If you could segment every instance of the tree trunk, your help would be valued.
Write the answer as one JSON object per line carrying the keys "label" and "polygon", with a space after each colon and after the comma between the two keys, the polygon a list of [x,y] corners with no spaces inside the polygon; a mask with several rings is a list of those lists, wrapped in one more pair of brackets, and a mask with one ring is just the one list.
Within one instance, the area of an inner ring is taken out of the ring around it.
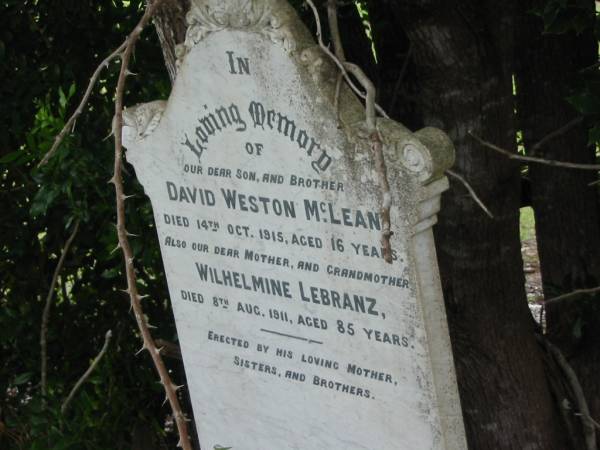
{"label": "tree trunk", "polygon": [[377,100],[389,115],[411,129],[419,129],[423,127],[422,119],[416,111],[415,92],[415,69],[412,59],[412,48],[409,39],[402,28],[400,28],[398,18],[394,16],[394,9],[389,2],[383,2],[376,0],[368,0],[368,11],[377,59],[376,76],[373,80],[377,88]]}
{"label": "tree trunk", "polygon": [[[546,2],[540,0],[529,0],[520,4],[520,54],[516,74],[518,98],[518,112],[526,153],[543,158],[594,164],[596,149],[588,145],[587,127],[582,123],[572,127],[537,150],[532,148],[535,144],[579,116],[566,99],[580,70],[597,62],[597,43],[591,29],[581,34],[570,32],[558,35],[543,33],[543,22],[539,17],[530,13],[534,8],[542,8]],[[535,213],[537,238],[544,292],[546,299],[580,288],[593,287],[600,285],[600,214],[596,189],[590,188],[588,184],[597,179],[597,173],[531,164],[529,168],[533,206]],[[600,368],[600,297],[584,296],[547,306],[547,329],[550,340],[560,347],[577,373],[589,403],[592,416],[600,416],[600,386],[597,379]],[[595,14],[595,1],[587,0],[590,15]]]}
{"label": "tree trunk", "polygon": [[[479,450],[493,449],[564,450],[567,446],[560,436],[561,422],[555,410],[544,375],[540,350],[535,342],[533,324],[526,304],[519,238],[519,165],[476,145],[466,132],[470,130],[506,148],[514,149],[515,143],[510,55],[512,44],[509,30],[515,24],[506,4],[480,6],[475,2],[457,2],[451,6],[424,1],[376,3],[389,9],[394,18],[389,22],[398,30],[402,24],[411,42],[421,91],[418,99],[421,116],[414,121],[439,127],[449,132],[457,147],[457,170],[469,180],[495,215],[494,221],[484,215],[460,185],[453,184],[451,192],[445,196],[437,234],[440,262],[462,402],[470,447]],[[174,39],[161,38],[168,67],[174,54],[172,48],[182,37],[169,31],[170,23],[182,23],[181,8],[187,0],[179,0],[174,5],[166,4],[165,19],[155,21],[160,34]],[[380,31],[377,21],[373,23],[375,35]],[[396,83],[388,82],[392,90]]]}
{"label": "tree trunk", "polygon": [[184,41],[187,28],[185,16],[190,8],[190,0],[172,0],[160,6],[154,16],[153,20],[155,27],[163,53],[165,64],[172,84],[175,79],[177,70],[176,65],[176,46]]}
{"label": "tree trunk", "polygon": [[467,179],[493,213],[494,219],[487,218],[461,185],[453,182],[451,190],[444,198],[436,235],[441,273],[469,447],[479,450],[494,449],[563,450],[569,446],[561,435],[562,422],[554,405],[544,373],[541,352],[535,341],[534,326],[526,301],[519,235],[520,177],[518,164],[479,145],[468,135],[470,131],[505,148],[515,151],[515,138],[512,87],[512,60],[515,2],[494,3],[469,1],[441,2],[433,0],[414,0],[403,2],[388,3],[396,28],[403,27],[411,42],[420,91],[417,100],[424,124],[438,127],[449,133],[457,149],[457,161],[454,169]]}

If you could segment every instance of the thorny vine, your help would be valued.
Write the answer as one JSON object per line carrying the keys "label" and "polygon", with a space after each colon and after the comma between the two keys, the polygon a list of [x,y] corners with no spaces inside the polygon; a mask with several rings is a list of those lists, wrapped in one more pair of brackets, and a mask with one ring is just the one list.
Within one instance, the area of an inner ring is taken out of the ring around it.
{"label": "thorny vine", "polygon": [[[379,176],[379,181],[382,194],[382,200],[380,210],[383,228],[381,241],[384,259],[387,263],[392,264],[392,250],[390,240],[392,235],[390,214],[391,204],[390,188],[385,161],[381,136],[377,128],[376,110],[386,117],[389,116],[375,103],[376,91],[373,83],[359,66],[346,61],[337,19],[337,0],[328,0],[327,6],[329,26],[333,41],[335,55],[324,43],[322,39],[322,30],[319,13],[313,1],[306,0],[312,11],[316,21],[318,43],[321,48],[335,63],[350,86],[360,97],[365,99],[366,123],[367,131],[371,144],[371,150],[374,156],[376,170]],[[354,84],[348,73],[351,73],[364,89],[366,94],[362,93]],[[336,104],[338,101],[338,90],[336,85]]]}
{"label": "thorny vine", "polygon": [[126,46],[127,41],[125,41],[99,64],[91,77],[85,92],[77,108],[67,121],[63,128],[55,138],[52,146],[48,152],[45,155],[38,165],[39,168],[44,165],[54,156],[60,145],[64,140],[69,132],[73,132],[75,127],[77,118],[82,114],[85,107],[103,69],[107,68],[111,61],[120,57]]}
{"label": "thorny vine", "polygon": [[115,186],[115,192],[117,215],[117,230],[119,245],[122,250],[126,272],[127,284],[126,292],[129,296],[136,321],[142,336],[144,349],[149,352],[164,389],[176,423],[180,439],[178,445],[185,450],[192,450],[186,418],[183,413],[176,392],[181,386],[176,386],[171,380],[170,376],[149,329],[149,325],[143,311],[141,304],[142,297],[139,293],[137,287],[137,277],[135,272],[133,252],[130,245],[126,228],[125,202],[127,198],[124,192],[122,172],[123,160],[122,134],[123,122],[123,96],[129,63],[135,44],[143,30],[162,1],[156,0],[147,6],[143,16],[138,24],[126,39],[126,45],[121,56],[121,66],[116,89],[114,131],[115,152],[114,163],[114,174],[110,181]]}
{"label": "thorny vine", "polygon": [[[129,234],[126,229],[125,202],[128,197],[124,192],[122,172],[123,164],[122,130],[123,126],[123,100],[126,78],[130,73],[128,67],[137,41],[143,30],[164,0],[157,0],[148,4],[140,20],[122,44],[99,64],[92,76],[80,103],[61,131],[56,137],[52,147],[40,162],[40,166],[45,164],[56,152],[60,145],[67,135],[73,128],[77,118],[81,114],[102,71],[113,60],[118,58],[121,62],[115,97],[114,142],[114,171],[109,183],[114,184],[116,201],[118,246],[122,251],[124,260],[127,283],[126,292],[130,299],[132,309],[143,340],[142,349],[149,352],[166,394],[165,401],[169,402],[177,427],[179,435],[179,441],[178,446],[186,450],[192,450],[186,418],[180,406],[176,391],[182,387],[174,384],[171,379],[163,360],[150,332],[148,323],[141,305],[142,297],[137,290],[137,277],[135,272],[133,252],[128,238]],[[69,397],[62,406],[64,410],[68,405]],[[107,346],[110,338],[108,334],[104,345]],[[92,370],[96,365],[92,365],[88,371]],[[44,356],[42,363],[46,360]]]}

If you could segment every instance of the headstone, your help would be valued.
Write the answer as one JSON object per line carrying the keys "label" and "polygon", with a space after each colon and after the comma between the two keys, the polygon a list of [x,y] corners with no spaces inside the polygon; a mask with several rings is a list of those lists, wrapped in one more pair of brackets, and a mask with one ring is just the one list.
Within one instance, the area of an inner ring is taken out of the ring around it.
{"label": "headstone", "polygon": [[128,158],[151,201],[202,449],[225,448],[234,450],[283,449],[386,450],[466,449],[465,438],[431,228],[448,182],[442,174],[453,162],[453,146],[441,131],[427,128],[414,133],[392,120],[378,119],[391,189],[392,264],[383,261],[380,175],[375,165],[362,104],[344,83],[338,92],[338,71],[284,0],[194,0],[187,18],[189,26],[185,43],[179,50],[178,75],[168,102],[158,101],[126,109],[124,137]]}

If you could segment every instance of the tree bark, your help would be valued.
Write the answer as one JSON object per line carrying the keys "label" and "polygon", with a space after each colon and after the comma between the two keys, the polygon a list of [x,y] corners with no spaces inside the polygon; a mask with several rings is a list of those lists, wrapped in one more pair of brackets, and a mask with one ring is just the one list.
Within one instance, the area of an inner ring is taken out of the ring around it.
{"label": "tree bark", "polygon": [[415,68],[412,62],[412,50],[410,42],[403,29],[399,27],[399,18],[394,15],[395,10],[390,3],[376,0],[369,0],[368,5],[369,19],[371,23],[374,46],[377,58],[376,75],[373,80],[377,88],[377,100],[389,115],[411,129],[418,129],[423,127],[422,120],[415,108]]}
{"label": "tree bark", "polygon": [[[543,33],[543,20],[530,11],[542,8],[546,2],[539,0],[528,0],[520,3],[519,63],[516,72],[519,125],[522,130],[526,152],[538,157],[584,163],[595,163],[595,148],[588,145],[587,127],[582,122],[535,150],[534,145],[550,133],[564,126],[579,115],[566,99],[580,70],[597,62],[597,44],[592,28],[581,34],[573,32],[558,34]],[[539,165],[529,165],[529,172],[544,293],[547,299],[576,289],[594,287],[600,285],[600,214],[597,191],[587,185],[598,178],[595,172],[570,170]],[[600,387],[597,376],[600,365],[600,297],[583,296],[575,299],[547,305],[547,330],[550,340],[560,347],[577,373],[589,403],[591,414],[595,417],[600,416]],[[595,11],[595,1],[588,0],[586,5],[592,18]]]}
{"label": "tree bark", "polygon": [[449,193],[445,195],[436,234],[440,267],[469,447],[478,450],[494,449],[563,450],[569,446],[561,434],[562,424],[544,375],[542,354],[534,339],[534,326],[526,301],[519,235],[520,178],[518,163],[480,147],[467,133],[471,131],[505,148],[516,150],[512,88],[514,15],[516,2],[496,2],[413,0],[388,4],[395,18],[395,27],[402,26],[411,41],[419,89],[417,102],[424,124],[438,127],[448,132],[457,149],[456,171],[464,175],[496,217],[492,220],[485,215],[460,185],[453,184]]}
{"label": "tree bark", "polygon": [[153,20],[155,27],[163,53],[165,64],[172,84],[175,79],[177,71],[176,62],[176,46],[184,41],[187,28],[185,16],[190,7],[190,0],[172,0],[160,6]]}

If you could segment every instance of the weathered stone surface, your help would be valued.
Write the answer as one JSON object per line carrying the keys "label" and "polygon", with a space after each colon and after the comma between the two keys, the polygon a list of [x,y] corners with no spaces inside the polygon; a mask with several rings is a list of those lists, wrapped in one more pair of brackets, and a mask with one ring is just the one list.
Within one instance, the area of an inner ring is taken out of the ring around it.
{"label": "weathered stone surface", "polygon": [[126,110],[124,134],[127,156],[152,203],[202,448],[263,449],[363,449],[367,450],[466,449],[431,228],[439,208],[440,193],[448,187],[443,172],[453,161],[452,145],[440,130],[426,129],[413,134],[396,122],[379,120],[392,194],[393,264],[385,263],[382,255],[379,178],[364,127],[364,109],[347,87],[342,88],[337,111],[334,101],[337,72],[284,1],[266,0],[224,2],[196,0],[188,16],[189,27],[185,44],[179,50],[178,76],[168,102],[153,102]]}

